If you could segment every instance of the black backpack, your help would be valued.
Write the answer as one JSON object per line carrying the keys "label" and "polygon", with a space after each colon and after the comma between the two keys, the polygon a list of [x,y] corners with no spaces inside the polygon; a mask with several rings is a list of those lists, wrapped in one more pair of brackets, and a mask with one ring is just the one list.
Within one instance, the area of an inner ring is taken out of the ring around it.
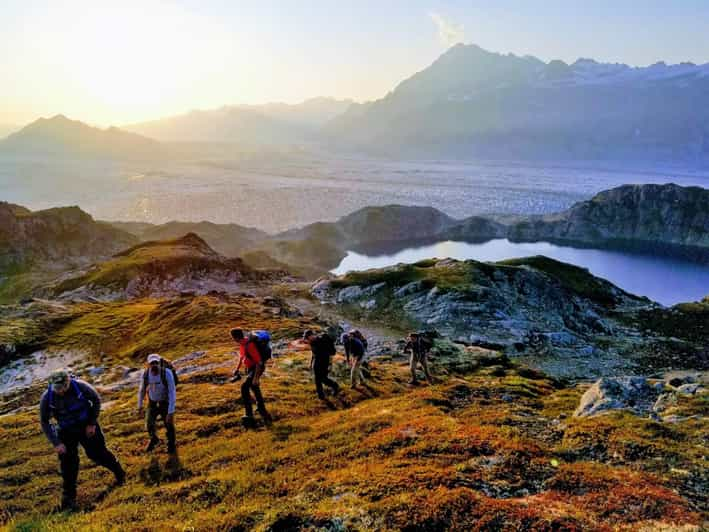
{"label": "black backpack", "polygon": [[[179,383],[179,378],[176,369],[170,360],[161,357],[160,366],[160,374],[163,385],[167,388],[167,381],[165,373],[167,370],[172,372],[174,383],[176,388]],[[147,391],[148,383],[149,367],[144,370],[143,379],[145,388]]]}
{"label": "black backpack", "polygon": [[270,345],[270,334],[266,331],[256,331],[248,336],[248,343],[254,343],[258,350],[261,360],[261,364],[265,365],[267,361],[271,359],[273,355],[271,346]]}
{"label": "black backpack", "polygon": [[319,336],[318,341],[321,345],[323,349],[323,355],[327,350],[327,356],[330,357],[334,356],[336,353],[336,349],[335,342],[331,336],[326,333],[321,333]]}

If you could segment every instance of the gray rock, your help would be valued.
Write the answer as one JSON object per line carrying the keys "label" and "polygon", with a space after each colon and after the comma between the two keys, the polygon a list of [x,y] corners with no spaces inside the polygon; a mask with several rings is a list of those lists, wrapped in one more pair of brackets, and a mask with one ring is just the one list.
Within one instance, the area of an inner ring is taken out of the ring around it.
{"label": "gray rock", "polygon": [[677,392],[682,394],[689,395],[693,395],[697,393],[702,386],[698,383],[689,383],[681,385],[677,388]]}
{"label": "gray rock", "polygon": [[337,303],[349,303],[357,299],[362,296],[363,290],[361,286],[357,285],[353,285],[345,288],[339,291],[337,295]]}
{"label": "gray rock", "polygon": [[574,417],[587,417],[613,410],[629,410],[640,415],[647,415],[652,411],[660,393],[655,387],[650,385],[645,377],[629,376],[627,377],[608,377],[599,379],[581,398],[579,405],[574,413]]}
{"label": "gray rock", "polygon": [[394,297],[402,297],[414,294],[422,290],[422,283],[419,281],[409,283],[398,289],[394,293]]}

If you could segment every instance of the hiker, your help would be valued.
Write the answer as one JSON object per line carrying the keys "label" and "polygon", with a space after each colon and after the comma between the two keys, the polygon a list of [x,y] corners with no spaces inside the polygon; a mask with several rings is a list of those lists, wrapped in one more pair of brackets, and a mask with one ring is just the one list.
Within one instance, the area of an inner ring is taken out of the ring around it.
{"label": "hiker", "polygon": [[260,386],[260,378],[265,368],[265,361],[261,355],[256,339],[251,336],[245,337],[243,329],[235,328],[230,331],[232,339],[239,345],[239,361],[233,377],[240,378],[240,370],[243,365],[246,369],[247,375],[241,386],[241,393],[245,411],[242,421],[245,427],[255,427],[256,423],[254,418],[251,395],[251,390],[256,398],[257,410],[266,424],[270,423],[272,419],[266,409]]}
{"label": "hiker", "polygon": [[432,340],[423,333],[413,332],[408,335],[406,344],[404,348],[404,353],[411,352],[410,361],[410,369],[412,377],[408,384],[416,385],[419,382],[416,374],[417,364],[420,363],[424,371],[426,381],[431,385],[432,379],[428,367],[428,354],[433,346]]}
{"label": "hiker", "polygon": [[[42,430],[58,455],[63,483],[63,492],[61,504],[61,510],[76,510],[76,496],[79,461],[78,444],[83,447],[88,458],[97,464],[109,469],[115,475],[115,486],[124,485],[126,474],[115,456],[107,449],[104,436],[98,423],[98,418],[101,407],[100,397],[92,386],[81,380],[72,377],[68,370],[60,369],[52,372],[49,378],[49,384],[40,401],[40,418]],[[56,425],[49,420],[53,417],[57,421]]]}
{"label": "hiker", "polygon": [[365,356],[366,350],[366,341],[361,333],[355,330],[343,334],[341,339],[344,346],[347,363],[351,366],[351,388],[356,388],[358,383],[364,384],[365,382],[361,366]]}
{"label": "hiker", "polygon": [[147,432],[150,438],[145,448],[145,452],[151,452],[160,442],[156,430],[156,426],[158,418],[162,419],[165,425],[168,443],[167,450],[169,454],[176,454],[176,438],[174,420],[174,416],[176,405],[176,382],[174,369],[170,363],[157,354],[148,354],[147,361],[148,366],[144,371],[140,383],[138,394],[138,415],[142,417],[144,400],[147,391],[148,396],[148,404],[145,416]]}
{"label": "hiker", "polygon": [[337,395],[341,389],[335,380],[330,379],[328,375],[330,363],[330,358],[336,353],[335,344],[331,337],[325,333],[317,334],[311,330],[306,330],[303,335],[303,340],[310,345],[312,353],[310,364],[310,368],[314,374],[317,395],[321,400],[325,400],[325,394],[323,388],[323,383],[332,389],[333,395]]}

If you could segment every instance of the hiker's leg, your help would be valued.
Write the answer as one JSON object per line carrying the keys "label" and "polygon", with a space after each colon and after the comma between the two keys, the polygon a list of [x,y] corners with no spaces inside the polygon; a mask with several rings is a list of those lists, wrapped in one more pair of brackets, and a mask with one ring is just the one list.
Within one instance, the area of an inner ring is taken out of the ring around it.
{"label": "hiker's leg", "polygon": [[327,385],[328,387],[332,388],[333,392],[336,393],[339,391],[339,384],[335,381],[328,376],[330,375],[325,374],[324,378],[322,380],[323,384]]}
{"label": "hiker's leg", "polygon": [[271,419],[266,409],[265,404],[261,390],[259,385],[252,385],[253,392],[256,399],[257,409],[260,415],[265,419]]}
{"label": "hiker's leg", "polygon": [[363,379],[361,371],[361,365],[363,360],[363,356],[359,358],[355,358],[352,368],[351,375],[351,382],[352,386],[356,386],[359,383],[363,382]]}
{"label": "hiker's leg", "polygon": [[324,399],[325,397],[323,386],[324,378],[326,378],[327,368],[324,368],[316,362],[313,368],[313,374],[315,382],[316,390],[317,394],[320,399]]}
{"label": "hiker's leg", "polygon": [[253,417],[253,410],[251,400],[250,390],[252,386],[253,374],[250,370],[247,376],[241,386],[241,392],[242,400],[244,404],[245,414],[248,417]]}
{"label": "hiker's leg", "polygon": [[429,371],[427,359],[428,355],[426,354],[422,354],[421,359],[420,357],[421,364],[423,368],[426,380],[429,382],[432,380]]}
{"label": "hiker's leg", "polygon": [[78,472],[79,468],[78,440],[75,434],[60,432],[60,440],[66,448],[65,454],[58,455],[60,463],[60,468],[63,481],[63,489],[62,502],[73,502],[76,498]]}
{"label": "hiker's leg", "polygon": [[168,422],[167,418],[168,414],[168,402],[164,401],[160,403],[160,415],[162,418],[165,425],[167,438],[167,442],[168,452],[175,452],[176,448],[176,439],[174,422]]}
{"label": "hiker's leg", "polygon": [[416,371],[417,361],[417,357],[416,355],[413,351],[410,356],[410,359],[409,363],[410,365],[411,379],[412,383],[417,381]]}
{"label": "hiker's leg", "polygon": [[156,429],[156,425],[158,413],[158,405],[153,401],[148,400],[148,405],[146,411],[146,429],[152,441],[157,439]]}
{"label": "hiker's leg", "polygon": [[84,431],[79,440],[87,455],[87,457],[97,464],[109,469],[118,478],[122,477],[124,473],[123,469],[114,455],[106,446],[105,439],[100,427],[97,423],[95,434],[91,437],[87,437]]}

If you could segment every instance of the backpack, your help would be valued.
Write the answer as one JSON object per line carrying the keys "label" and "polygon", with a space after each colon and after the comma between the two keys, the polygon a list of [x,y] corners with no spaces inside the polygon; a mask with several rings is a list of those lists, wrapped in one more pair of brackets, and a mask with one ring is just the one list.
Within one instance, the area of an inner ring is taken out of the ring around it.
{"label": "backpack", "polygon": [[267,361],[271,359],[273,355],[270,344],[271,336],[266,330],[258,330],[249,335],[248,343],[254,343],[258,350],[261,360],[261,364],[265,365]]}
{"label": "backpack", "polygon": [[367,340],[362,333],[358,330],[353,330],[350,334],[354,337],[360,340],[363,346],[365,351],[366,351],[368,347],[368,343]]}
{"label": "backpack", "polygon": [[327,352],[328,357],[335,356],[336,352],[335,342],[331,336],[326,333],[321,333],[318,338],[319,342]]}
{"label": "backpack", "polygon": [[[58,420],[60,428],[66,428],[71,425],[71,422],[76,421],[77,418],[79,422],[83,422],[87,420],[89,416],[89,412],[91,404],[89,400],[85,398],[74,378],[70,377],[70,383],[81,405],[71,409],[69,409],[69,413],[78,417],[73,419],[73,417],[66,420]],[[51,410],[57,409],[54,403],[54,394],[51,383],[48,387],[48,405]]]}
{"label": "backpack", "polygon": [[[161,357],[159,368],[162,383],[167,389],[167,380],[165,374],[165,372],[169,370],[172,373],[175,386],[176,388],[179,382],[179,378],[176,369],[170,360]],[[148,377],[150,368],[146,367],[144,371],[143,376],[144,386],[147,391],[148,388],[149,381]]]}

